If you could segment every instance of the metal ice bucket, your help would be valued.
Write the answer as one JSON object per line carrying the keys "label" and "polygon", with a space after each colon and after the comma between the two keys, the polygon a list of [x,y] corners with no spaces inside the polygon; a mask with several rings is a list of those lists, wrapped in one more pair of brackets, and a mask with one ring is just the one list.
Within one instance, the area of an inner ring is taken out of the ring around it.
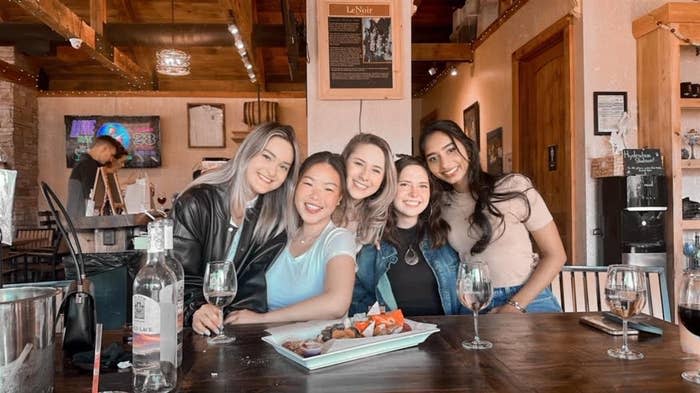
{"label": "metal ice bucket", "polygon": [[0,289],[0,393],[31,392],[52,392],[54,377],[54,322],[56,311],[55,298],[60,290],[53,288],[23,287],[25,288],[8,288]]}

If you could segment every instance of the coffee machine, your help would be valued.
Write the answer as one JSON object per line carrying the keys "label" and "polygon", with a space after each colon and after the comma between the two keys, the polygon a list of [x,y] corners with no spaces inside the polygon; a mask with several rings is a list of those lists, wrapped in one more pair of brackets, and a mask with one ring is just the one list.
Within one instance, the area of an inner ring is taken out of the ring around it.
{"label": "coffee machine", "polygon": [[647,266],[666,266],[665,220],[667,207],[667,185],[665,176],[636,175],[632,176],[602,178],[599,189],[600,193],[600,198],[603,245],[602,263],[606,265],[623,263],[627,264]]}

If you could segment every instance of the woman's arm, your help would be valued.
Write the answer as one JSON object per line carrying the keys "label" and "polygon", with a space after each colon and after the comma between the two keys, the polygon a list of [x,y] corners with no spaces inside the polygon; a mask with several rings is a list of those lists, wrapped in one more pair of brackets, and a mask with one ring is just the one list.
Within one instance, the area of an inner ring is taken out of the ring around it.
{"label": "woman's arm", "polygon": [[[524,308],[548,286],[559,272],[566,261],[566,254],[558,230],[554,221],[551,221],[540,229],[531,232],[537,246],[540,252],[540,259],[535,269],[518,293],[514,295],[511,299]],[[495,311],[497,312],[521,312],[510,304],[506,304]]]}
{"label": "woman's arm", "polygon": [[[248,310],[240,310],[229,313],[225,320],[225,324],[268,323],[279,322],[302,321],[321,319],[334,319],[342,317],[347,311],[351,301],[355,275],[355,261],[351,256],[343,254],[334,257],[328,262],[326,272],[324,290],[321,294],[290,306],[265,313],[258,313]],[[295,283],[302,286],[304,283]]]}

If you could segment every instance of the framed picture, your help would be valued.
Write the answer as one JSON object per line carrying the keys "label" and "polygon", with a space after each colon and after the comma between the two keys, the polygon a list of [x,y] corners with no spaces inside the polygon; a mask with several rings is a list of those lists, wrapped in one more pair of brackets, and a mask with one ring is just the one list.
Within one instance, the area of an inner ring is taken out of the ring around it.
{"label": "framed picture", "polygon": [[627,111],[627,92],[594,92],[594,135],[608,135],[618,129],[618,123],[622,117],[623,113]]}
{"label": "framed picture", "polygon": [[199,103],[193,104],[188,102],[188,147],[193,148],[222,148],[226,147],[225,132],[225,108],[224,104]]}
{"label": "framed picture", "polygon": [[476,143],[477,147],[480,147],[480,130],[479,109],[479,105],[478,100],[464,110],[463,113],[464,131],[469,138],[473,139]]}
{"label": "framed picture", "polygon": [[503,174],[503,131],[501,126],[487,133],[487,172],[493,175],[499,175]]}
{"label": "framed picture", "polygon": [[319,76],[319,99],[402,99],[401,38],[400,0],[318,0],[318,20]]}

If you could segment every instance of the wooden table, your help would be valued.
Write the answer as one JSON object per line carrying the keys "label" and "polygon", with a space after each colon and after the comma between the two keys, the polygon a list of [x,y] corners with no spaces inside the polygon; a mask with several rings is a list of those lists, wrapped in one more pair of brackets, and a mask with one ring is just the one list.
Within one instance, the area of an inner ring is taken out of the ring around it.
{"label": "wooden table", "polygon": [[[655,319],[648,321],[664,329],[664,336],[643,335],[638,338],[631,336],[629,345],[645,354],[645,359],[634,361],[617,360],[606,356],[607,347],[621,345],[622,337],[613,337],[579,323],[580,312],[560,314],[515,314],[487,315],[480,317],[480,330],[482,337],[495,343],[491,350],[469,351],[462,348],[460,342],[473,336],[472,317],[464,316],[414,318],[421,321],[437,323],[441,329],[419,346],[309,372],[276,353],[272,347],[260,340],[264,329],[262,325],[234,327],[226,331],[237,335],[237,341],[229,346],[208,346],[205,339],[187,332],[185,338],[185,361],[178,377],[181,391],[196,392],[322,392],[326,393],[381,392],[700,392],[700,386],[684,382],[679,375],[682,371],[700,367],[700,359],[680,352],[678,328],[674,325]],[[90,379],[88,375],[75,376],[57,366],[55,392],[90,392]],[[100,390],[131,390],[131,373],[102,374]]]}

